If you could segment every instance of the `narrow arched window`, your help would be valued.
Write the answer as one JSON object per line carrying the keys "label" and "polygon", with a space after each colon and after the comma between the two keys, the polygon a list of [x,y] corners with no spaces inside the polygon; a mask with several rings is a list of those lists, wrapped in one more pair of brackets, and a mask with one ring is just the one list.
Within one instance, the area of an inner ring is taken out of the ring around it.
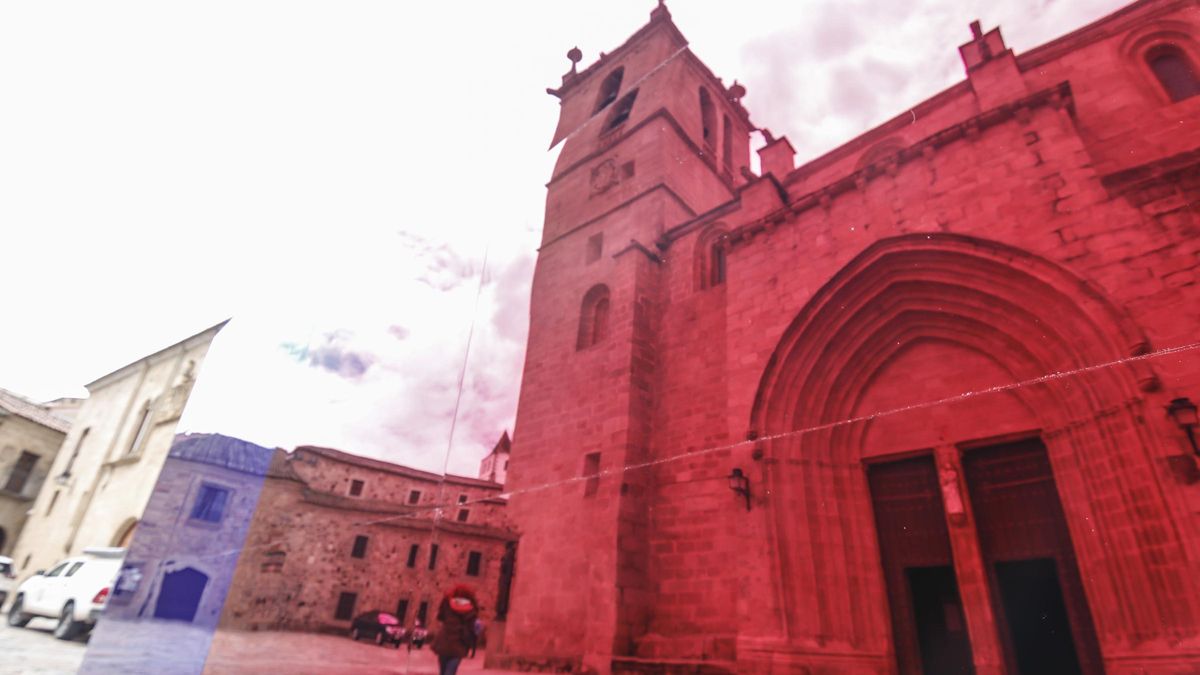
{"label": "narrow arched window", "polygon": [[597,113],[601,111],[616,100],[619,92],[623,77],[624,67],[619,67],[608,75],[601,84],[597,102],[593,114]]}
{"label": "narrow arched window", "polygon": [[592,327],[591,344],[596,344],[603,340],[607,332],[610,303],[609,299],[606,297],[598,301],[595,305],[592,312]]}
{"label": "narrow arched window", "polygon": [[1200,79],[1198,79],[1194,68],[1184,53],[1174,46],[1162,46],[1149,51],[1146,56],[1146,62],[1171,100],[1177,102],[1200,94]]}
{"label": "narrow arched window", "polygon": [[733,138],[731,118],[726,114],[723,118],[722,158],[725,166],[732,169]]}
{"label": "narrow arched window", "polygon": [[623,124],[630,116],[638,91],[636,89],[623,96],[614,107],[611,117],[605,127],[606,132],[615,129]]}
{"label": "narrow arched window", "polygon": [[577,349],[582,350],[597,344],[605,338],[608,331],[610,307],[610,294],[607,286],[601,284],[591,288],[585,295],[581,307],[577,344]]}
{"label": "narrow arched window", "polygon": [[697,241],[695,251],[695,290],[701,290],[713,287],[724,283],[726,277],[727,261],[727,253],[726,242],[727,232],[723,226],[717,225],[701,234]]}
{"label": "narrow arched window", "polygon": [[709,285],[714,286],[722,284],[725,280],[726,262],[725,253],[725,249],[722,241],[718,240],[712,244],[710,258]]}
{"label": "narrow arched window", "polygon": [[716,138],[716,112],[711,99],[710,95],[706,89],[700,87],[699,92],[699,101],[701,114],[702,132],[702,137],[705,145],[710,148],[715,148]]}

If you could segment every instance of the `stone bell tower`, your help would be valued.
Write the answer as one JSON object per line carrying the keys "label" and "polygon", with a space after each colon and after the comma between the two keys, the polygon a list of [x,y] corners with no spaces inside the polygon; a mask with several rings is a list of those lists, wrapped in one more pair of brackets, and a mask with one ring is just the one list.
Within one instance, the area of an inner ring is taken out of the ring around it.
{"label": "stone bell tower", "polygon": [[509,473],[510,512],[522,535],[502,658],[506,664],[540,663],[608,671],[612,657],[632,654],[636,637],[644,633],[653,596],[645,575],[649,502],[652,489],[644,472],[622,470],[650,460],[661,312],[670,297],[661,242],[666,232],[732,199],[747,180],[751,123],[739,100],[746,91],[739,85],[724,86],[691,52],[661,1],[647,24],[615,50],[579,71],[580,50],[570,50],[571,69],[550,93],[560,100],[561,114],[552,145],[563,145],[549,184],[543,237],[533,283],[530,332]]}

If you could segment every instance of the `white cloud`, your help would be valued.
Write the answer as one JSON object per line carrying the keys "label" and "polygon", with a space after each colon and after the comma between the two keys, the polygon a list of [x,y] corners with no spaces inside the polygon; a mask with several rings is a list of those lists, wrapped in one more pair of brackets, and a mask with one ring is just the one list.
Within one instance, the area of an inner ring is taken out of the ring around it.
{"label": "white cloud", "polygon": [[[443,462],[467,330],[477,324],[450,469],[468,474],[514,414],[528,319],[528,290],[553,155],[544,152],[556,122],[557,101],[543,93],[567,69],[566,50],[579,44],[589,64],[601,50],[611,51],[647,19],[653,0],[609,2],[432,3],[221,0],[194,5],[154,2],[9,3],[0,23],[0,220],[4,223],[5,331],[0,332],[0,384],[39,398],[81,393],[80,384],[231,315],[235,317],[216,342],[183,423],[188,429],[220,431],[266,445],[322,444],[438,470]],[[971,19],[1002,25],[1010,44],[1024,50],[1118,8],[1116,0],[1000,3],[934,1],[785,3],[749,0],[741,4],[671,2],[671,11],[695,50],[725,81],[742,80],[755,121],[791,136],[803,159],[812,158],[963,77],[956,51]],[[485,249],[490,271],[478,311],[472,311]]]}

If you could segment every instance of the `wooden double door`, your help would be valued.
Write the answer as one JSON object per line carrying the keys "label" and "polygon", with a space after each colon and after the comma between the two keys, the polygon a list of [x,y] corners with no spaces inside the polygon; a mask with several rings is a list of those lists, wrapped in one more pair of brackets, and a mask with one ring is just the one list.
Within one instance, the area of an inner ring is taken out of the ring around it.
{"label": "wooden double door", "polygon": [[1091,675],[1103,672],[1092,621],[1045,447],[1036,439],[966,451],[960,463],[973,518],[947,524],[944,487],[931,456],[868,465],[868,476],[890,606],[899,673],[935,675],[975,673],[967,614],[989,611],[985,607],[963,607],[958,580],[964,571],[955,565],[949,527],[974,528],[989,590],[993,620],[983,623],[996,626],[1007,672],[1022,675]]}

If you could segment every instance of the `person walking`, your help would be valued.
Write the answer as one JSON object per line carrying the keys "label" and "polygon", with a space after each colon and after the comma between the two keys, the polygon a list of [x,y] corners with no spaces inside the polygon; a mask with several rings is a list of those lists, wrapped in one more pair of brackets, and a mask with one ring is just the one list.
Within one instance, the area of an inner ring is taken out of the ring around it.
{"label": "person walking", "polygon": [[470,644],[470,650],[468,658],[474,658],[476,655],[478,647],[482,641],[485,625],[482,619],[477,617],[474,622],[472,628],[472,638]]}
{"label": "person walking", "polygon": [[445,594],[439,606],[437,617],[441,625],[431,644],[431,649],[438,655],[439,667],[439,675],[455,675],[461,661],[467,654],[474,640],[474,629],[475,621],[478,616],[478,602],[474,592],[469,586],[457,585]]}

